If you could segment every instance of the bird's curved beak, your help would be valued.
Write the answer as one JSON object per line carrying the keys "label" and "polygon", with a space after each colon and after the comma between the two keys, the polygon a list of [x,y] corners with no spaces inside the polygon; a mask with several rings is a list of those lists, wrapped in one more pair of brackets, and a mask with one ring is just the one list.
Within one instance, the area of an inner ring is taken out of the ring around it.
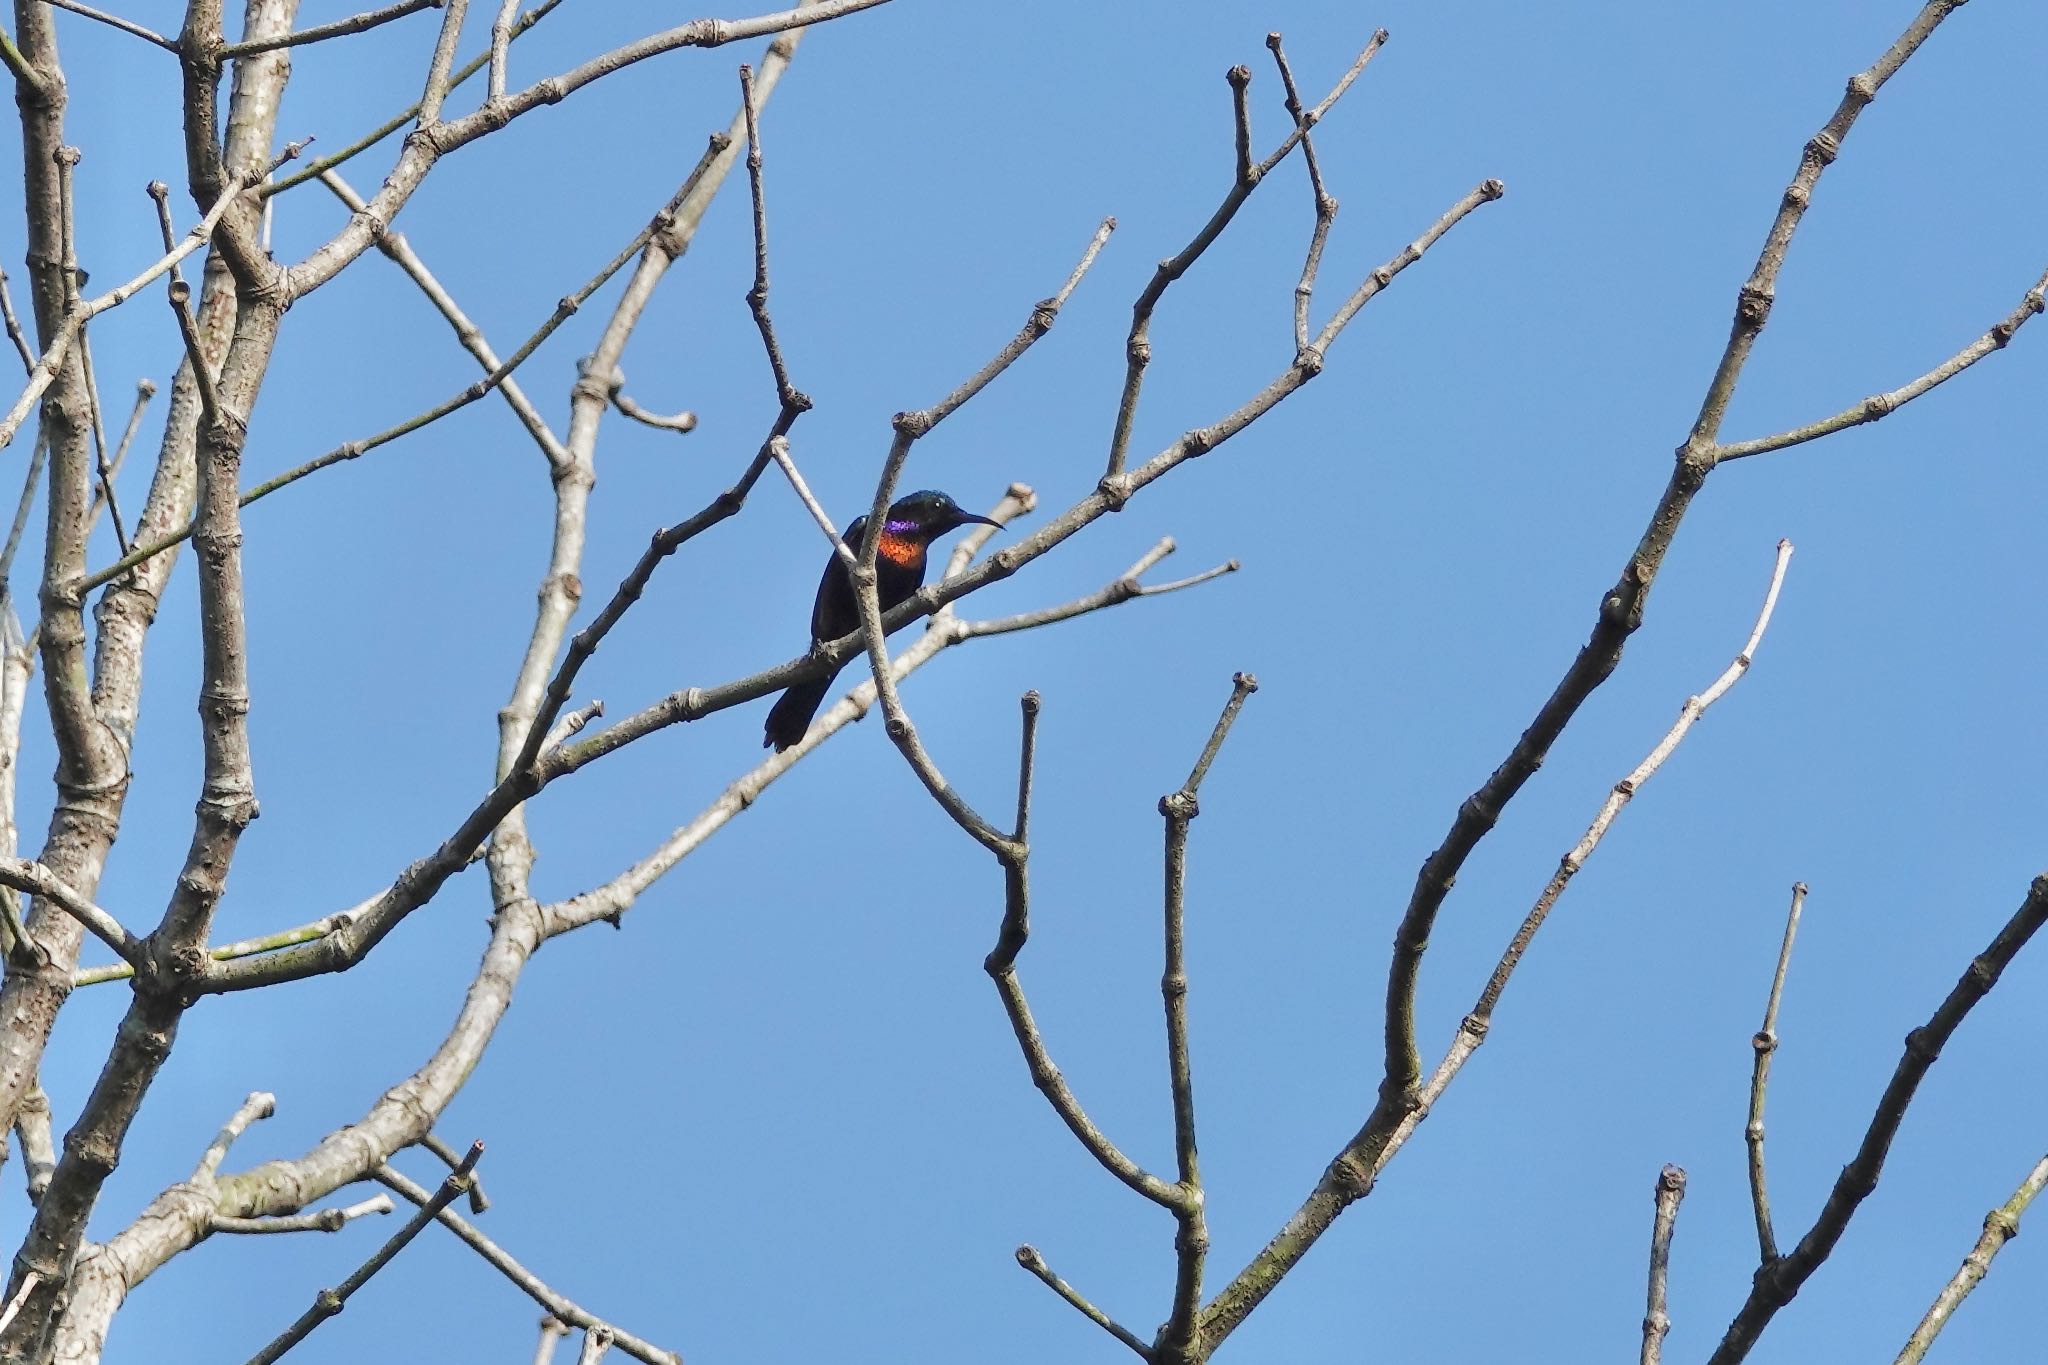
{"label": "bird's curved beak", "polygon": [[958,519],[957,524],[978,524],[1001,528],[1002,523],[992,518],[958,509],[956,514]]}

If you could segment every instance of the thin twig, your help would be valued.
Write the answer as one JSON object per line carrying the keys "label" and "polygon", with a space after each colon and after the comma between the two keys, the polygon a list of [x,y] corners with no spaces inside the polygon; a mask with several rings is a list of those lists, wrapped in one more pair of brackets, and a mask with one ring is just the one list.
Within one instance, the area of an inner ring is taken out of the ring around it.
{"label": "thin twig", "polygon": [[2035,878],[2023,903],[1982,952],[1975,957],[1927,1023],[1909,1032],[1902,1056],[1877,1105],[1854,1158],[1841,1171],[1813,1225],[1794,1248],[1757,1272],[1745,1301],[1709,1361],[1709,1365],[1733,1365],[1745,1359],[1769,1322],[1828,1258],[1863,1200],[1876,1188],[1891,1145],[1922,1080],[1962,1021],[1996,984],[2003,970],[2048,920],[2048,873]]}
{"label": "thin twig", "polygon": [[39,427],[14,517],[4,549],[0,549],[0,595],[8,595],[12,566],[19,548],[47,462],[49,443],[48,431]]}
{"label": "thin twig", "polygon": [[[363,137],[339,151],[311,162],[303,169],[284,179],[270,182],[260,187],[259,194],[265,200],[316,177],[322,172],[343,164],[407,125],[418,113],[420,105],[416,102],[391,117]],[[516,41],[563,1],[544,0],[541,4],[521,16],[510,33],[510,40]],[[458,88],[486,66],[490,54],[486,50],[452,74],[449,84],[450,92]]]}
{"label": "thin twig", "polygon": [[0,1311],[0,1330],[4,1330],[15,1318],[24,1304],[42,1280],[38,1272],[30,1271],[25,1276],[15,1295],[7,1304],[4,1311]]}
{"label": "thin twig", "polygon": [[751,66],[743,64],[739,69],[748,149],[746,160],[750,191],[755,252],[755,278],[746,298],[758,328],[775,383],[778,402],[803,412],[812,406],[812,400],[792,385],[767,307],[769,288],[767,234],[757,102]]}
{"label": "thin twig", "polygon": [[241,1235],[265,1235],[313,1231],[338,1232],[350,1221],[372,1214],[390,1214],[394,1207],[388,1195],[381,1194],[349,1206],[329,1208],[309,1213],[274,1217],[244,1218],[215,1215],[208,1220],[209,1232]]}
{"label": "thin twig", "polygon": [[1988,1272],[1992,1260],[2010,1239],[2018,1234],[2020,1218],[2043,1188],[2048,1186],[2048,1156],[2032,1168],[2008,1202],[1988,1213],[1984,1221],[1982,1234],[1955,1274],[1939,1294],[1896,1358],[1893,1365],[1919,1365],[1933,1341],[1962,1302]]}
{"label": "thin twig", "polygon": [[47,1094],[38,1083],[32,1082],[24,1093],[15,1118],[14,1130],[22,1149],[27,1192],[32,1205],[39,1203],[54,1174],[57,1158],[53,1133],[51,1107]]}
{"label": "thin twig", "polygon": [[175,41],[124,18],[96,9],[77,0],[42,0],[47,4],[88,18],[147,41],[175,54],[181,50]]}
{"label": "thin twig", "polygon": [[20,50],[10,35],[0,29],[0,62],[13,77],[18,87],[31,91],[41,91],[47,83],[41,74]]}
{"label": "thin twig", "polygon": [[217,223],[251,182],[245,181],[235,191],[223,193],[186,237],[174,245],[167,243],[165,254],[131,279],[92,299],[82,299],[68,311],[30,371],[27,385],[0,421],[0,446],[10,442],[29,411],[48,388],[82,328],[94,317],[118,306],[167,272],[174,272],[179,262],[208,242]]}
{"label": "thin twig", "polygon": [[274,50],[319,42],[327,39],[359,33],[424,9],[444,7],[448,0],[400,0],[386,9],[358,13],[339,20],[272,38],[229,44],[220,50],[219,59],[223,62]]}
{"label": "thin twig", "polygon": [[[478,325],[473,322],[417,254],[403,234],[392,229],[379,237],[378,249],[408,275],[453,329],[460,344],[476,359],[488,376],[497,374],[502,363]],[[564,446],[509,372],[497,378],[496,386],[519,421],[527,429],[551,464],[562,465],[569,459]],[[354,212],[365,211],[365,202],[339,174],[328,170],[320,175],[323,183]]]}
{"label": "thin twig", "polygon": [[1002,857],[1011,843],[950,786],[925,748],[895,686],[890,669],[875,566],[889,507],[912,445],[989,384],[1050,329],[1116,226],[1112,217],[1098,227],[1080,259],[1056,294],[1037,303],[1023,328],[991,360],[938,403],[921,411],[897,413],[892,422],[895,433],[865,524],[856,563],[849,572],[861,628],[889,736],[935,800],[959,826],[980,844]]}
{"label": "thin twig", "polygon": [[[422,1137],[418,1145],[439,1159],[452,1171],[460,1165],[463,1156],[454,1147],[430,1131]],[[472,1174],[468,1195],[468,1204],[472,1214],[481,1215],[488,1211],[491,1202],[486,1195],[480,1176]]]}
{"label": "thin twig", "polygon": [[2019,328],[2048,305],[2048,273],[2044,273],[2012,312],[1975,341],[1933,369],[1897,389],[1873,395],[1836,415],[1807,425],[1749,441],[1714,446],[1710,454],[1716,464],[1797,445],[1882,419],[2007,345]]}
{"label": "thin twig", "polygon": [[474,1143],[463,1161],[408,1222],[339,1286],[320,1291],[311,1307],[290,1327],[252,1357],[248,1365],[272,1365],[327,1319],[341,1312],[347,1300],[404,1248],[432,1220],[466,1187],[468,1175],[483,1153],[483,1143]]}
{"label": "thin twig", "polygon": [[1276,149],[1257,165],[1250,164],[1248,151],[1239,160],[1239,171],[1219,206],[1179,253],[1162,261],[1133,306],[1133,321],[1126,341],[1127,369],[1110,442],[1105,478],[1112,480],[1123,473],[1146,369],[1152,358],[1150,327],[1153,315],[1166,290],[1186,273],[1222,233],[1264,176],[1301,142],[1304,129],[1318,121],[1360,75],[1387,37],[1386,29],[1377,30],[1350,69],[1312,113],[1302,116]]}
{"label": "thin twig", "polygon": [[551,1314],[544,1314],[540,1320],[538,1341],[532,1365],[551,1365],[559,1341],[568,1334],[571,1329]]}
{"label": "thin twig", "polygon": [[1748,1115],[1745,1130],[1750,1185],[1759,1246],[1759,1265],[1767,1265],[1777,1259],[1778,1251],[1773,1231],[1766,1181],[1764,1109],[1771,1059],[1779,1043],[1776,1022],[1800,916],[1808,890],[1804,882],[1794,884],[1780,951],[1761,1026],[1752,1039],[1754,1055]]}
{"label": "thin twig", "polygon": [[259,1091],[251,1093],[218,1132],[203,1153],[192,1177],[193,1183],[204,1186],[212,1184],[227,1153],[252,1123],[273,1117],[275,1110],[274,1094]]}
{"label": "thin twig", "polygon": [[[98,483],[93,510],[104,500],[117,543],[123,555],[129,551],[130,545],[115,493],[116,465],[108,450],[103,415],[93,363],[89,331],[81,329],[78,343],[85,387],[87,392]],[[139,398],[137,412],[131,419],[131,434],[133,422],[139,418]]]}
{"label": "thin twig", "polygon": [[841,533],[816,499],[791,458],[787,437],[775,436],[769,443],[770,454],[789,482],[799,498],[832,547],[832,552],[849,571],[858,568],[854,552],[845,544]]}
{"label": "thin twig", "polygon": [[1152,1360],[1152,1350],[1137,1336],[1110,1318],[1063,1279],[1052,1271],[1036,1248],[1027,1244],[1019,1247],[1015,1253],[1018,1263],[1074,1308],[1145,1360]]}
{"label": "thin twig", "polygon": [[1685,1193],[1687,1176],[1683,1168],[1667,1164],[1661,1172],[1655,1188],[1655,1213],[1649,1264],[1646,1314],[1642,1326],[1641,1365],[1660,1365],[1663,1342],[1671,1327],[1667,1306],[1670,1247],[1678,1210]]}
{"label": "thin twig", "polygon": [[419,106],[418,126],[423,129],[431,128],[440,122],[441,108],[451,87],[450,78],[454,56],[466,15],[467,0],[445,0],[444,15]]}
{"label": "thin twig", "polygon": [[506,91],[508,51],[519,0],[501,0],[500,8],[492,26],[489,53],[490,64],[487,85],[487,100],[501,99]]}
{"label": "thin twig", "polygon": [[14,309],[8,285],[8,277],[4,270],[0,270],[0,319],[4,319],[5,333],[15,346],[23,364],[25,372],[34,372],[36,355],[27,338],[21,322]]}
{"label": "thin twig", "polygon": [[656,413],[642,406],[623,391],[623,376],[615,374],[609,398],[615,409],[622,415],[632,420],[655,429],[687,434],[695,430],[699,421],[694,412],[686,410],[673,414]]}
{"label": "thin twig", "polygon": [[[550,1287],[462,1217],[446,1208],[443,1200],[431,1215],[556,1319],[573,1328],[609,1330],[615,1346],[649,1365],[681,1365],[681,1355],[662,1349],[599,1318]],[[373,1178],[425,1211],[431,1202],[426,1190],[387,1164],[371,1172]]]}
{"label": "thin twig", "polygon": [[1226,71],[1226,79],[1232,90],[1235,162],[1234,177],[1237,184],[1248,184],[1252,181],[1251,120],[1248,91],[1252,77],[1248,66],[1239,63]]}
{"label": "thin twig", "polygon": [[[208,953],[212,961],[228,961],[319,940],[347,926],[355,912],[349,911],[323,917],[310,923],[274,933],[214,947]],[[134,965],[124,962],[101,967],[79,970],[73,977],[74,988],[128,979],[135,974]]]}
{"label": "thin twig", "polygon": [[[337,463],[353,459],[422,428],[488,395],[516,370],[607,281],[645,246],[656,227],[650,224],[576,292],[561,299],[547,320],[505,361],[446,401],[370,437],[346,443],[254,486],[240,495],[239,505],[244,508],[281,489]],[[190,539],[197,522],[193,522],[134,550],[105,568],[86,575],[80,590],[89,592],[147,560]]]}
{"label": "thin twig", "polygon": [[149,960],[147,947],[112,915],[81,894],[39,862],[8,856],[0,856],[0,884],[37,897],[62,910],[118,954],[132,968],[142,968]]}
{"label": "thin twig", "polygon": [[1191,822],[1199,812],[1198,789],[1245,702],[1259,685],[1252,674],[1240,672],[1233,677],[1233,690],[1192,770],[1179,789],[1160,798],[1159,810],[1165,822],[1164,891],[1164,965],[1162,986],[1180,1201],[1174,1206],[1176,1281],[1171,1312],[1158,1337],[1158,1354],[1168,1362],[1188,1360],[1197,1330],[1203,1274],[1209,1240],[1197,1151],[1196,1122],[1186,1009],[1188,986],[1184,954],[1184,931],[1187,845]]}
{"label": "thin twig", "polygon": [[1508,981],[1564,889],[1604,838],[1625,805],[1661,767],[1703,714],[1746,674],[1773,615],[1793,548],[1789,541],[1780,540],[1764,601],[1747,640],[1732,662],[1707,689],[1685,701],[1678,719],[1642,761],[1614,786],[1581,839],[1565,856],[1494,970],[1469,1019],[1477,1023],[1476,1035],[1482,1038]]}
{"label": "thin twig", "polygon": [[583,1344],[579,1353],[577,1365],[596,1365],[608,1351],[612,1343],[613,1337],[610,1329],[600,1326],[585,1329]]}
{"label": "thin twig", "polygon": [[1302,148],[1315,214],[1311,239],[1295,294],[1295,341],[1298,350],[1309,345],[1309,308],[1327,239],[1338,208],[1338,201],[1326,191],[1310,132],[1311,120],[1300,100],[1291,67],[1284,53],[1280,33],[1267,34],[1267,45],[1273,54],[1283,85],[1286,109],[1301,134]]}

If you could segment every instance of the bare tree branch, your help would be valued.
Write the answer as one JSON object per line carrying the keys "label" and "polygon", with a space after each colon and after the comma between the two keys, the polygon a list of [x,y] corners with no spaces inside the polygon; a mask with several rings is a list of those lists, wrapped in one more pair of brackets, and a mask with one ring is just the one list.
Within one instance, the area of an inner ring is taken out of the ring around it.
{"label": "bare tree branch", "polygon": [[320,1291],[313,1304],[295,1323],[250,1359],[249,1365],[272,1365],[326,1320],[342,1311],[348,1299],[402,1250],[436,1216],[466,1188],[468,1176],[483,1153],[483,1143],[474,1143],[460,1166],[424,1202],[417,1213],[355,1272],[338,1286]]}
{"label": "bare tree branch", "polygon": [[132,36],[139,37],[176,55],[179,51],[177,43],[140,25],[121,17],[104,12],[82,3],[78,0],[42,0],[42,2],[68,11],[107,25]]}
{"label": "bare tree branch", "polygon": [[2019,328],[2048,305],[2048,273],[2044,273],[2012,312],[1974,342],[1938,366],[1897,389],[1872,395],[1854,406],[1831,417],[1770,436],[1712,448],[1716,464],[1797,445],[1882,419],[2008,344]]}
{"label": "bare tree branch", "polygon": [[1942,1290],[1897,1357],[1893,1365],[1918,1365],[1947,1321],[1988,1272],[1992,1260],[2010,1239],[2018,1234],[2020,1218],[2043,1188],[2048,1186],[2048,1158],[2043,1158],[2029,1173],[2010,1199],[1985,1216],[1982,1235],[1948,1284]]}
{"label": "bare tree branch", "polygon": [[1667,1164],[1660,1173],[1655,1192],[1655,1215],[1650,1255],[1646,1314],[1642,1327],[1643,1337],[1640,1358],[1641,1365],[1660,1365],[1663,1342],[1671,1326],[1667,1308],[1670,1246],[1679,1207],[1685,1193],[1687,1177],[1683,1168]]}
{"label": "bare tree branch", "polygon": [[2048,873],[2035,878],[2021,907],[1975,959],[1927,1023],[1908,1034],[1904,1053],[1879,1101],[1854,1158],[1842,1170],[1812,1226],[1793,1249],[1759,1270],[1747,1297],[1709,1361],[1709,1365],[1735,1365],[1746,1358],[1768,1323],[1831,1254],[1861,1202],[1876,1188],[1890,1146],[1919,1085],[1956,1029],[1997,981],[2002,971],[2048,919]]}
{"label": "bare tree branch", "polygon": [[1808,890],[1804,882],[1795,883],[1780,951],[1760,1030],[1752,1038],[1754,1056],[1749,1108],[1745,1131],[1752,1202],[1759,1243],[1759,1265],[1768,1265],[1779,1257],[1773,1230],[1766,1182],[1764,1109],[1771,1059],[1777,1047],[1776,1021],[1799,919]]}
{"label": "bare tree branch", "polygon": [[1173,1207],[1175,1222],[1176,1283],[1170,1314],[1158,1337],[1155,1359],[1175,1365],[1195,1365],[1203,1273],[1209,1241],[1205,1212],[1206,1200],[1198,1166],[1196,1124],[1186,1011],[1188,985],[1184,956],[1186,857],[1190,824],[1199,812],[1197,797],[1200,785],[1245,702],[1259,685],[1251,674],[1240,672],[1233,678],[1233,691],[1187,779],[1178,790],[1161,797],[1158,807],[1165,823],[1163,998],[1180,1198]]}
{"label": "bare tree branch", "polygon": [[1772,615],[1792,549],[1790,542],[1780,541],[1759,617],[1736,657],[1707,690],[1686,700],[1678,719],[1640,764],[1614,787],[1579,842],[1563,858],[1496,965],[1474,1006],[1461,1022],[1450,1049],[1431,1076],[1404,1104],[1390,1107],[1383,1095],[1358,1133],[1332,1161],[1313,1190],[1274,1238],[1203,1311],[1203,1339],[1211,1348],[1229,1334],[1285,1276],[1344,1209],[1364,1196],[1486,1037],[1502,992],[1569,882],[1594,851],[1631,797],[1662,765],[1704,711],[1745,674]]}
{"label": "bare tree branch", "polygon": [[245,1219],[217,1216],[210,1220],[210,1232],[237,1235],[263,1235],[314,1231],[331,1232],[340,1231],[348,1222],[370,1214],[390,1214],[394,1207],[388,1195],[380,1195],[345,1207],[329,1208],[306,1214],[254,1219]]}
{"label": "bare tree branch", "polygon": [[[475,357],[522,425],[527,429],[551,463],[560,464],[568,459],[567,451],[512,376],[514,366],[503,365],[480,329],[465,313],[418,256],[404,235],[392,230],[378,239],[377,248],[408,275],[454,330],[460,344]],[[320,180],[353,211],[362,211],[366,205],[359,195],[334,171],[324,171]],[[613,271],[645,242],[638,238],[626,253],[614,258]],[[559,309],[546,328],[550,332],[571,314]],[[579,304],[592,291],[587,287],[575,296]],[[521,348],[530,356],[530,346]],[[609,270],[601,278],[609,279]]]}
{"label": "bare tree branch", "polygon": [[[1182,251],[1160,263],[1152,279],[1134,305],[1132,325],[1127,340],[1127,369],[1109,450],[1105,479],[1114,479],[1123,473],[1145,372],[1152,356],[1150,329],[1152,316],[1167,289],[1185,274],[1221,234],[1266,173],[1276,166],[1349,88],[1387,39],[1387,31],[1378,29],[1347,72],[1314,111],[1296,118],[1296,127],[1269,156],[1255,166],[1249,161],[1247,112],[1237,118],[1245,150],[1238,156],[1237,175],[1219,206]],[[1243,85],[1249,83],[1249,72],[1241,66],[1233,69],[1231,79],[1241,110]],[[1241,83],[1235,72],[1245,71]]]}
{"label": "bare tree branch", "polygon": [[[571,1327],[606,1332],[620,1349],[649,1365],[681,1365],[681,1356],[656,1346],[597,1317],[546,1284],[468,1222],[447,1208],[444,1200],[432,1215],[558,1321]],[[373,1171],[373,1178],[425,1211],[430,1201],[426,1190],[386,1164]]]}
{"label": "bare tree branch", "polygon": [[329,23],[287,34],[230,44],[221,49],[217,57],[224,62],[252,55],[359,33],[424,9],[444,7],[450,0],[401,0],[381,10],[363,12]]}
{"label": "bare tree branch", "polygon": [[1015,1253],[1018,1263],[1069,1304],[1143,1359],[1152,1360],[1152,1351],[1141,1339],[1109,1317],[1066,1281],[1053,1272],[1037,1249],[1027,1244],[1019,1247]]}
{"label": "bare tree branch", "polygon": [[[265,200],[317,177],[323,172],[343,164],[380,142],[412,121],[419,111],[420,105],[416,102],[388,119],[363,137],[338,152],[316,159],[292,175],[263,185],[257,192]],[[507,41],[516,41],[560,4],[563,0],[543,0],[539,4],[521,16],[511,30]],[[479,55],[451,74],[449,91],[459,88],[485,66],[490,56],[487,52]]]}

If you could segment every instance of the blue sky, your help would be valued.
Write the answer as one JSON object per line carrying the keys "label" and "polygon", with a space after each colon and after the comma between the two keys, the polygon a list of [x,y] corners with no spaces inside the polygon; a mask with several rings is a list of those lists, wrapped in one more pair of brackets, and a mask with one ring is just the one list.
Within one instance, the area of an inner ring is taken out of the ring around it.
{"label": "blue sky", "polygon": [[[1371,1105],[1387,947],[1416,868],[1570,662],[1664,482],[1798,149],[1914,13],[1912,4],[1581,5],[952,6],[903,0],[812,33],[765,115],[776,316],[795,381],[818,400],[793,437],[806,476],[838,521],[865,506],[896,409],[932,403],[1008,338],[1109,212],[1122,226],[1050,337],[916,451],[906,480],[981,507],[1023,479],[1050,515],[1094,486],[1114,411],[1131,298],[1214,207],[1231,165],[1227,66],[1251,66],[1258,145],[1284,129],[1263,34],[1280,28],[1305,88],[1320,92],[1381,23],[1393,38],[1317,138],[1339,214],[1315,316],[1485,176],[1508,186],[1366,310],[1315,383],[1266,420],[971,604],[987,616],[1060,601],[1109,581],[1163,533],[1181,543],[1164,576],[1238,556],[1244,572],[1192,592],[953,651],[906,687],[927,742],[968,798],[1001,812],[1014,779],[1016,694],[1043,693],[1034,937],[1020,965],[1050,1048],[1097,1121],[1150,1168],[1172,1166],[1158,995],[1159,796],[1181,780],[1238,668],[1262,683],[1201,795],[1187,933],[1214,1288],[1270,1237]],[[1758,664],[1625,812],[1511,985],[1491,1038],[1410,1147],[1232,1342],[1227,1359],[1571,1362],[1635,1351],[1654,1176],[1667,1160],[1692,1173],[1674,1249],[1669,1360],[1703,1359],[1746,1292],[1755,1260],[1741,1143],[1750,1051],[1792,881],[1813,887],[1783,1013],[1768,1126],[1781,1240],[1804,1228],[1857,1140],[1900,1049],[2042,871],[2042,372],[2040,322],[2002,353],[1882,424],[1718,471],[1688,519],[1625,659],[1458,881],[1424,965],[1422,1045],[1433,1062],[1523,912],[1604,796],[1741,644],[1782,536],[1798,549]],[[695,1361],[1114,1360],[1125,1353],[1012,1263],[1021,1241],[1145,1337],[1172,1290],[1171,1222],[1096,1169],[1033,1091],[981,966],[1001,910],[996,867],[947,823],[871,721],[840,735],[651,892],[624,921],[549,944],[442,1133],[486,1140],[487,1231],[569,1295]],[[259,822],[244,840],[217,933],[242,938],[349,906],[448,833],[482,791],[546,557],[550,491],[538,451],[493,401],[267,501],[245,518]],[[1745,438],[1817,418],[1927,370],[2007,314],[2044,268],[2043,107],[2023,74],[2048,40],[2048,9],[1980,3],[1951,18],[1862,118],[1806,218],[1725,434]],[[508,350],[658,209],[735,103],[739,45],[645,62],[444,161],[397,224],[501,350]],[[175,1179],[249,1090],[280,1100],[229,1163],[298,1154],[415,1066],[446,1026],[483,943],[488,887],[469,872],[346,976],[202,1004],[190,1016],[92,1226],[104,1237]],[[1938,1063],[1849,1237],[1750,1357],[1759,1363],[1887,1359],[2048,1139],[2038,1068],[2043,960],[2024,954]],[[774,412],[744,297],[752,261],[743,187],[735,180],[645,319],[624,364],[640,402],[701,417],[687,438],[610,421],[599,450],[586,601],[734,477]],[[772,478],[738,519],[673,560],[582,677],[615,713],[783,660],[802,647],[821,538]],[[469,383],[475,368],[411,284],[374,253],[292,311],[248,443],[251,480],[387,426]],[[1160,309],[1135,454],[1222,415],[1285,365],[1309,192],[1291,161]],[[530,812],[544,898],[609,878],[757,761],[762,702],[660,734],[549,791]],[[60,14],[80,168],[81,260],[104,282],[153,256],[149,179],[184,184],[169,56]],[[117,1321],[111,1349],[174,1363],[244,1357],[368,1254],[391,1221],[328,1236],[213,1240],[148,1282]],[[294,1359],[525,1359],[538,1310],[452,1238],[430,1230]],[[154,632],[127,824],[99,900],[138,927],[154,921],[183,854],[197,778],[195,593],[182,564]],[[299,54],[279,133],[334,150],[417,95],[434,21],[423,16]],[[1933,1359],[2017,1359],[2047,1330],[2036,1239],[2020,1237],[1947,1331]],[[514,51],[514,82],[559,70],[680,13],[571,0]],[[93,327],[98,380],[116,411],[138,375],[167,380],[178,343],[154,294]],[[43,1073],[63,1124],[85,1095],[125,996],[102,985],[65,1010]],[[557,424],[609,291],[538,354],[520,378]],[[278,201],[278,253],[299,258],[345,216],[317,185]],[[20,818],[27,841],[46,819],[51,751],[32,710]],[[21,258],[19,215],[0,222],[0,256]],[[395,149],[349,166],[366,193]],[[148,0],[133,17],[174,30],[173,7]]]}

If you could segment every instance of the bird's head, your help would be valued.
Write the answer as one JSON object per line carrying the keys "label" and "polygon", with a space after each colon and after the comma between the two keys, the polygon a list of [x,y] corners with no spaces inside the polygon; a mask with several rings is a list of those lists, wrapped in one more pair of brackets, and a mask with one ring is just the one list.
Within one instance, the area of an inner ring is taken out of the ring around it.
{"label": "bird's head", "polygon": [[1001,525],[991,518],[965,511],[947,494],[936,490],[922,490],[900,497],[890,507],[884,529],[887,534],[924,544],[965,524]]}

